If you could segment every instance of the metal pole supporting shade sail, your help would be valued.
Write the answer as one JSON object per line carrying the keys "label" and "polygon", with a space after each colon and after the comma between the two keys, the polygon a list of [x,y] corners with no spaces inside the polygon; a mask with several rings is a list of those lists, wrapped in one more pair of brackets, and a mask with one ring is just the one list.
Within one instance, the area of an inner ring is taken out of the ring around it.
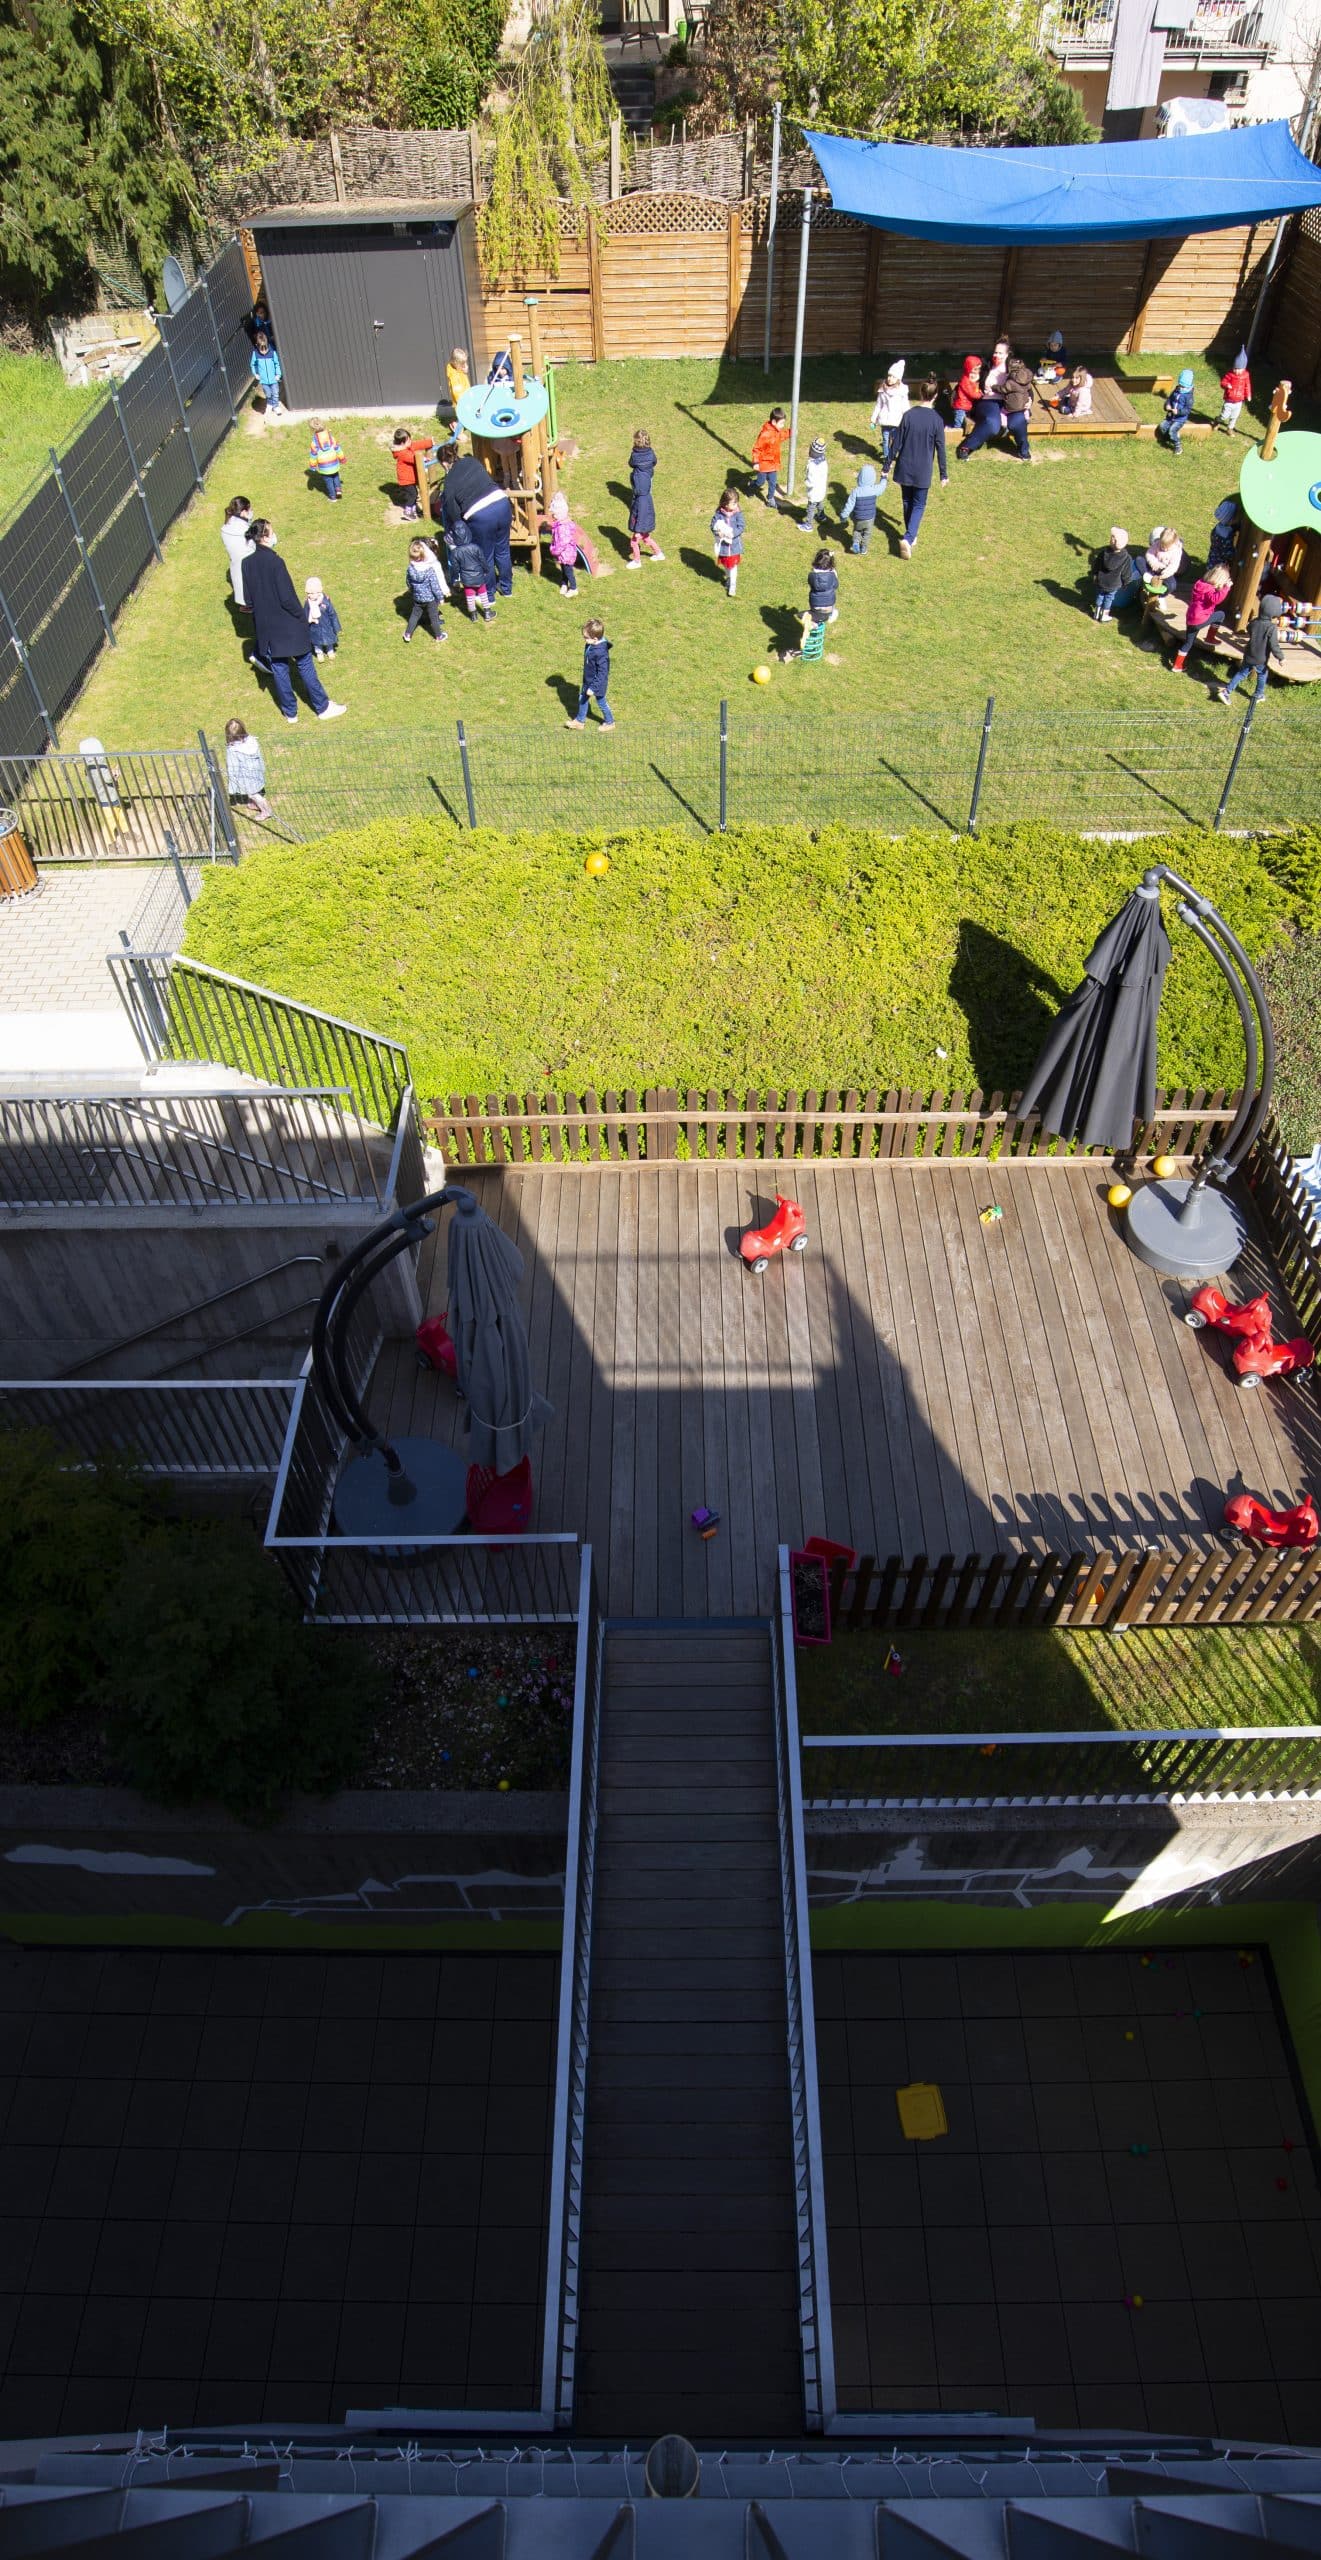
{"label": "metal pole supporting shade sail", "polygon": [[1132,1144],[1135,1122],[1149,1119],[1154,1109],[1156,1077],[1156,1019],[1171,947],[1162,922],[1159,885],[1142,883],[1100,934],[1084,965],[1085,977],[1061,1008],[1029,1076],[1019,1107],[1021,1113],[1038,1112],[1045,1131],[1090,1146],[1126,1149]]}
{"label": "metal pole supporting shade sail", "polygon": [[519,1251],[470,1194],[457,1187],[450,1193],[455,1207],[447,1243],[448,1328],[456,1350],[459,1385],[468,1402],[469,1460],[504,1476],[530,1451],[533,1432],[552,1416],[553,1407],[532,1388],[527,1332],[516,1293],[525,1268]]}

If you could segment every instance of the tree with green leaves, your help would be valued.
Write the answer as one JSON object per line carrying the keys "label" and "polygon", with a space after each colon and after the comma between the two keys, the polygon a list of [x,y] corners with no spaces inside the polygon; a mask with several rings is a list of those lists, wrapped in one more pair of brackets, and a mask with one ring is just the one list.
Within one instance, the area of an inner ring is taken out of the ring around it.
{"label": "tree with green leaves", "polygon": [[164,255],[190,223],[196,201],[189,170],[163,119],[157,73],[150,56],[103,35],[89,11],[64,0],[0,0],[0,294],[29,311],[75,306],[88,296],[96,243],[124,256],[155,284]]}
{"label": "tree with green leaves", "polygon": [[709,127],[764,113],[778,97],[792,130],[814,126],[893,139],[976,144],[1082,143],[1094,138],[1077,94],[1036,48],[1036,15],[1028,0],[713,0],[693,120]]}
{"label": "tree with green leaves", "polygon": [[592,161],[607,140],[614,106],[599,30],[599,16],[591,0],[538,0],[526,46],[514,71],[506,99],[491,118],[492,159],[487,200],[478,217],[483,267],[493,282],[542,269],[554,276],[559,271],[560,207],[563,201],[582,211],[590,201]]}

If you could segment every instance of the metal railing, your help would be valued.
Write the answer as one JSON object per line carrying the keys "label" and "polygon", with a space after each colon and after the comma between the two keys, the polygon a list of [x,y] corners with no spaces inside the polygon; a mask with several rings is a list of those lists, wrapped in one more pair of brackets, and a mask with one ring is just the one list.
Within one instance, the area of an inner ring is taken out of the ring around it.
{"label": "metal railing", "polygon": [[[311,1206],[355,1204],[382,1206],[390,1199],[413,1114],[401,1098],[394,1148],[387,1161],[384,1138],[347,1111],[346,1087],[276,1088],[253,1092],[232,1089],[165,1097],[137,1094],[62,1098],[39,1095],[0,1097],[0,1201],[12,1211],[77,1207],[120,1211],[131,1206]],[[415,1133],[407,1167],[409,1180],[422,1153]]]}
{"label": "metal railing", "polygon": [[109,1456],[129,1457],[149,1476],[167,1478],[274,1478],[281,1462],[296,1382],[233,1379],[197,1381],[0,1381],[0,1428],[42,1430],[69,1454],[88,1464]]}
{"label": "metal railing", "polygon": [[1026,1732],[1022,1730],[802,1736],[809,1810],[973,1805],[1049,1805],[1313,1800],[1321,1794],[1321,1725],[1297,1724],[1248,1727],[1115,1729]]}
{"label": "metal railing", "polygon": [[278,1088],[343,1090],[361,1117],[390,1132],[412,1079],[404,1046],[344,1020],[184,956],[167,952],[125,951],[107,956],[107,965],[145,1059],[151,1064],[186,1059],[232,1068]]}
{"label": "metal railing", "polygon": [[90,757],[68,752],[0,756],[0,798],[18,817],[29,852],[35,861],[67,863],[113,859],[136,863],[187,860],[237,860],[238,848],[227,796],[217,764],[202,732],[197,747],[168,750],[121,749]]}
{"label": "metal railing", "polygon": [[[260,832],[304,841],[392,817],[426,816],[503,830],[526,828],[531,809],[540,825],[588,830],[664,826],[711,832],[743,824],[773,824],[807,810],[814,825],[854,822],[897,833],[922,828],[957,834],[988,825],[1040,819],[1086,831],[1167,832],[1172,824],[1283,828],[1317,805],[1311,734],[1284,702],[1226,725],[1199,703],[1159,710],[1005,709],[992,698],[930,714],[886,710],[878,717],[785,718],[781,711],[714,703],[706,721],[658,718],[620,726],[608,745],[544,725],[505,728],[460,722],[451,732],[423,726],[350,737],[274,736],[267,747],[267,787],[276,815]],[[1090,580],[1084,580],[1076,601],[1090,605]]]}
{"label": "metal railing", "polygon": [[800,2331],[806,2427],[813,2433],[829,2427],[837,2411],[826,2229],[823,2152],[820,2117],[797,1700],[788,1547],[778,1551],[778,1608],[770,1623],[777,1800],[784,1935]]}
{"label": "metal railing", "polygon": [[[1230,59],[1269,55],[1278,31],[1279,11],[1273,0],[1256,0],[1246,7],[1243,0],[1200,0],[1187,27],[1165,30],[1165,59],[1185,60],[1204,56]],[[1039,19],[1039,41],[1047,50],[1076,58],[1087,53],[1101,61],[1113,50],[1119,0],[1048,0]]]}
{"label": "metal railing", "polygon": [[597,1600],[591,1547],[581,1553],[565,1882],[565,1909],[558,1996],[556,2065],[541,2389],[541,2402],[550,2422],[567,2428],[573,2417],[580,2293],[583,2178],[599,1775],[600,1722],[604,1655],[604,1625]]}
{"label": "metal railing", "polygon": [[[286,1257],[259,1272],[246,1274],[227,1286],[101,1346],[67,1368],[62,1375],[68,1380],[78,1376],[84,1371],[177,1328],[289,1270],[305,1266],[320,1268],[323,1260],[319,1254],[300,1254]],[[278,1310],[262,1318],[261,1326],[278,1320]],[[214,1347],[218,1349],[231,1337],[218,1337]],[[203,1341],[198,1347],[198,1356],[204,1356],[208,1347]]]}

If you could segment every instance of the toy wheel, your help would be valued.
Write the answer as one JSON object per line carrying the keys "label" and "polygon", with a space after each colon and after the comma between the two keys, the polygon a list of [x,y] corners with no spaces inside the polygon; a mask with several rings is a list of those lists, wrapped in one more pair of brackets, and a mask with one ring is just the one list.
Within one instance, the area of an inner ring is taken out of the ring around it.
{"label": "toy wheel", "polygon": [[1204,1329],[1207,1321],[1204,1315],[1197,1311],[1189,1309],[1184,1316],[1184,1322],[1190,1329],[1197,1330]]}
{"label": "toy wheel", "polygon": [[416,1357],[418,1367],[425,1372],[430,1370],[432,1365],[430,1360],[425,1353],[418,1351]]}
{"label": "toy wheel", "polygon": [[800,1253],[806,1250],[808,1239],[806,1235],[801,1235],[792,1240],[790,1250],[796,1253]]}
{"label": "toy wheel", "polygon": [[1258,1389],[1261,1383],[1260,1378],[1254,1374],[1248,1374],[1241,1378],[1240,1383],[1241,1390],[1245,1391]]}
{"label": "toy wheel", "polygon": [[759,1256],[751,1261],[749,1268],[754,1276],[760,1276],[768,1268],[769,1256]]}

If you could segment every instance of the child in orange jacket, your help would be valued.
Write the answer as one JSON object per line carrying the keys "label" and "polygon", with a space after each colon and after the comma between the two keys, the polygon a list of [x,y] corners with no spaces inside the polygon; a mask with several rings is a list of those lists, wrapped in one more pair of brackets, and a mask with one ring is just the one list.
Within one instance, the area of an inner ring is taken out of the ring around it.
{"label": "child in orange jacket", "polygon": [[434,439],[425,435],[413,435],[407,427],[401,425],[394,431],[391,441],[391,452],[398,485],[402,493],[402,508],[405,521],[421,517],[419,456],[434,451]]}
{"label": "child in orange jacket", "polygon": [[783,408],[774,407],[755,438],[752,457],[753,465],[752,492],[761,496],[771,511],[778,511],[777,488],[784,447],[790,433]]}

